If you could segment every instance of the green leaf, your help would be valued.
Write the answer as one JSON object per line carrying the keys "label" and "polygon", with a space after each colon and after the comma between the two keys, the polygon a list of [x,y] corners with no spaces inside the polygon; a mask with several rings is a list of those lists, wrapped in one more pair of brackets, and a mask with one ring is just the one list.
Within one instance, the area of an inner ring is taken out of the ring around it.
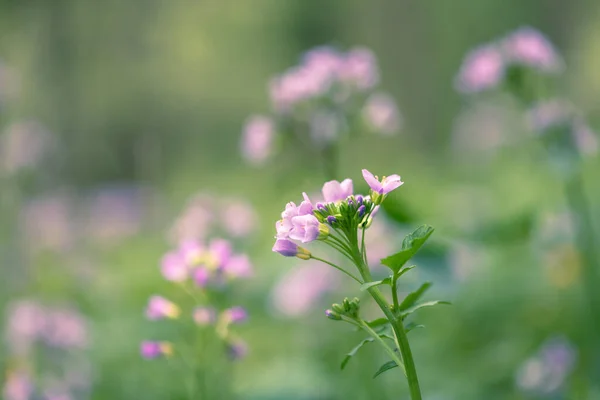
{"label": "green leaf", "polygon": [[418,325],[414,323],[411,322],[405,326],[405,328],[406,334],[414,329],[425,328],[425,326],[423,325]]}
{"label": "green leaf", "polygon": [[389,361],[382,365],[372,378],[375,378],[384,372],[385,372],[388,370],[398,367],[397,363],[394,361]]}
{"label": "green leaf", "polygon": [[392,281],[391,277],[389,277],[382,280],[364,283],[360,288],[361,291],[364,291],[372,287],[373,287],[385,284],[386,285],[391,285],[391,281]]}
{"label": "green leaf", "polygon": [[404,267],[400,269],[400,270],[397,274],[398,279],[400,277],[411,270],[416,267],[416,265],[412,265],[410,266]]}
{"label": "green leaf", "polygon": [[425,307],[429,307],[434,306],[439,304],[443,304],[450,305],[451,303],[447,301],[443,301],[435,300],[436,301],[431,301],[418,304],[406,310],[401,314],[402,318],[404,318],[409,315],[418,310]]}
{"label": "green leaf", "polygon": [[369,327],[374,328],[384,326],[389,323],[389,320],[385,318],[382,317],[371,321],[366,322]]}
{"label": "green leaf", "polygon": [[433,284],[430,282],[425,282],[415,291],[407,295],[399,306],[399,311],[403,311],[413,306],[422,296]]}
{"label": "green leaf", "polygon": [[381,264],[388,266],[393,272],[397,274],[406,262],[414,256],[435,230],[431,226],[423,225],[410,234],[405,237],[403,241],[401,251],[393,255],[381,260]]}
{"label": "green leaf", "polygon": [[370,337],[363,340],[349,352],[343,360],[341,364],[341,369],[343,370],[352,357],[367,343],[374,341],[374,340],[375,339]]}

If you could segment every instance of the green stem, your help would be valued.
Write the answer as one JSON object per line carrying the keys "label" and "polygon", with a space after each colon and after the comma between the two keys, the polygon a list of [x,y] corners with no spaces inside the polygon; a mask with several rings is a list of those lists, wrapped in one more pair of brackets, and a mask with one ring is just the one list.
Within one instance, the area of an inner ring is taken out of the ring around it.
{"label": "green stem", "polygon": [[394,273],[392,280],[391,290],[392,292],[393,304],[393,308],[394,312],[398,312],[399,310],[399,302],[397,288],[397,281],[399,277],[398,274]]}
{"label": "green stem", "polygon": [[[370,287],[368,291],[379,306],[389,321],[395,334],[401,355],[404,362],[409,389],[412,400],[422,400],[421,392],[415,365],[411,349],[409,344],[407,335],[401,317],[397,317],[391,309],[381,291],[376,287]],[[369,282],[373,280],[368,266],[363,259],[362,254],[356,254],[355,261],[365,282]]]}
{"label": "green stem", "polygon": [[403,372],[406,377],[406,370],[404,364],[392,348],[390,348],[386,342],[370,327],[369,328],[368,324],[364,322],[366,321],[360,320],[360,324],[359,326],[384,347],[385,351],[389,354],[392,359],[400,368]]}
{"label": "green stem", "polygon": [[351,273],[338,266],[337,265],[326,260],[312,255],[310,257],[315,260],[320,261],[329,265],[339,270],[357,282],[362,285],[363,283],[360,279]]}

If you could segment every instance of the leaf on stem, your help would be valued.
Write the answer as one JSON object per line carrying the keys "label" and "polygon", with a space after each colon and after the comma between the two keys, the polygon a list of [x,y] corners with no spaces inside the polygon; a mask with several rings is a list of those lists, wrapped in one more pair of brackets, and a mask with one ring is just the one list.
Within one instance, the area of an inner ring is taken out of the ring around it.
{"label": "leaf on stem", "polygon": [[384,326],[387,324],[389,324],[389,320],[385,318],[382,317],[371,321],[366,321],[366,323],[369,327],[374,328]]}
{"label": "leaf on stem", "polygon": [[436,301],[423,302],[425,303],[418,304],[402,312],[401,316],[403,319],[414,312],[422,308],[427,307],[436,306],[434,305],[443,304],[450,305],[451,303],[447,301],[443,301],[435,300]]}
{"label": "leaf on stem", "polygon": [[413,329],[424,328],[426,327],[423,325],[418,325],[414,323],[411,322],[405,326],[405,329],[406,333],[407,333],[413,330]]}
{"label": "leaf on stem", "polygon": [[372,287],[373,287],[381,285],[391,285],[392,279],[393,278],[389,277],[382,280],[370,282],[367,282],[361,285],[360,290],[364,291]]}
{"label": "leaf on stem", "polygon": [[401,251],[393,255],[381,260],[381,264],[388,266],[396,275],[406,262],[414,256],[432,234],[435,228],[427,225],[422,225],[413,232],[405,237],[403,241]]}
{"label": "leaf on stem", "polygon": [[422,296],[433,284],[430,282],[424,282],[418,289],[411,293],[406,296],[399,306],[399,311],[403,311],[415,305],[415,304]]}
{"label": "leaf on stem", "polygon": [[370,337],[363,340],[348,353],[346,355],[341,364],[341,369],[343,370],[352,357],[358,352],[359,349],[367,343],[374,341],[374,340],[375,339]]}
{"label": "leaf on stem", "polygon": [[375,378],[384,372],[385,372],[388,370],[398,367],[398,364],[394,361],[391,361],[387,362],[380,367],[373,377],[373,379]]}
{"label": "leaf on stem", "polygon": [[403,275],[411,270],[416,267],[416,265],[413,265],[409,266],[401,268],[397,274],[397,278],[401,277]]}

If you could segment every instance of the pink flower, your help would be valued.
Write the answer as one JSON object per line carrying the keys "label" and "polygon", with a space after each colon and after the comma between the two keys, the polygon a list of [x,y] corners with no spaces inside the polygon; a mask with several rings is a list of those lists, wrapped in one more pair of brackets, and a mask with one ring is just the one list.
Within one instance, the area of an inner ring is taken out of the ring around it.
{"label": "pink flower", "polygon": [[352,195],[353,189],[353,183],[351,179],[346,179],[340,183],[340,182],[333,180],[325,183],[322,190],[323,197],[325,202],[335,202],[345,200],[348,196]]}
{"label": "pink flower", "polygon": [[258,223],[258,218],[254,209],[249,203],[242,201],[232,201],[224,206],[221,212],[222,225],[229,235],[236,237],[244,237],[249,235],[256,230]]}
{"label": "pink flower", "polygon": [[502,46],[507,59],[511,62],[537,68],[542,71],[547,72],[558,72],[564,68],[562,60],[546,37],[536,30],[530,27],[522,27],[511,34],[503,41]]}
{"label": "pink flower", "polygon": [[504,76],[505,65],[501,51],[496,45],[486,45],[470,52],[466,57],[459,72],[456,83],[457,89],[462,92],[469,93],[479,92],[490,89],[498,85]]}
{"label": "pink flower", "polygon": [[140,348],[140,352],[143,358],[148,359],[154,359],[163,356],[170,356],[173,352],[172,344],[168,342],[162,341],[142,341]]}
{"label": "pink flower", "polygon": [[30,376],[24,372],[8,372],[2,393],[5,400],[29,400],[31,395],[33,394],[33,384]]}
{"label": "pink flower", "polygon": [[199,287],[203,288],[204,287],[208,284],[210,277],[210,271],[205,267],[198,267],[193,270],[192,275],[193,280],[195,284]]}
{"label": "pink flower", "polygon": [[248,317],[248,313],[244,308],[239,306],[235,306],[230,308],[223,311],[223,316],[228,323],[238,323],[246,321]]}
{"label": "pink flower", "polygon": [[231,278],[247,278],[251,276],[253,272],[253,268],[249,258],[246,254],[233,255],[224,266],[223,270],[226,275]]}
{"label": "pink flower", "polygon": [[294,226],[292,220],[294,217],[311,214],[313,209],[313,206],[305,192],[303,193],[304,201],[298,206],[293,202],[289,202],[286,206],[285,210],[281,214],[282,219],[276,223],[277,238],[284,239],[288,238],[290,233]]}
{"label": "pink flower", "polygon": [[366,169],[363,169],[362,171],[364,179],[373,191],[381,195],[387,194],[397,188],[401,186],[404,182],[402,182],[400,176],[395,174],[384,178],[380,182],[377,177],[376,177]]}
{"label": "pink flower", "polygon": [[379,79],[377,62],[374,55],[369,49],[363,48],[354,48],[346,54],[345,58],[340,67],[339,76],[342,81],[351,83],[360,89],[369,89],[376,85]]}
{"label": "pink flower", "polygon": [[188,267],[193,266],[199,263],[201,257],[204,250],[203,246],[199,241],[191,239],[187,239],[180,243],[178,250],[180,255],[183,259]]}
{"label": "pink flower", "polygon": [[289,237],[294,240],[299,240],[304,243],[310,242],[316,240],[319,235],[319,222],[315,216],[311,215],[303,215],[292,218],[293,229],[289,233]]}
{"label": "pink flower", "polygon": [[253,116],[247,121],[243,131],[241,147],[242,154],[245,159],[252,164],[258,165],[262,164],[268,159],[272,152],[273,142],[275,134],[275,128],[272,120],[263,116]]}
{"label": "pink flower", "polygon": [[204,326],[212,324],[216,322],[216,312],[214,308],[210,307],[196,307],[193,312],[193,317],[194,321],[197,325]]}
{"label": "pink flower", "polygon": [[218,238],[212,240],[209,244],[209,252],[217,268],[222,268],[229,260],[233,253],[232,244],[227,240]]}
{"label": "pink flower", "polygon": [[165,279],[170,281],[179,282],[185,281],[189,275],[189,271],[188,266],[184,257],[181,253],[176,251],[172,251],[163,256],[161,263],[161,271]]}
{"label": "pink flower", "polygon": [[148,319],[153,320],[161,320],[159,319],[169,318],[173,319],[178,317],[180,313],[180,309],[177,305],[161,296],[155,295],[150,298],[148,305],[146,309],[146,315]]}
{"label": "pink flower", "polygon": [[390,95],[383,93],[374,93],[368,98],[363,110],[363,117],[372,128],[377,132],[389,135],[395,133],[400,129],[401,119],[397,106],[394,100]]}

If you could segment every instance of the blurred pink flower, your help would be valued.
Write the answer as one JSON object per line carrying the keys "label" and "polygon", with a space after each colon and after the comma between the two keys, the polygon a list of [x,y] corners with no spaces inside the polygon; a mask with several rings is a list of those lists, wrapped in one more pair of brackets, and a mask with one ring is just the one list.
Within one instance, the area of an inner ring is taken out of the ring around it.
{"label": "blurred pink flower", "polygon": [[575,120],[572,128],[574,137],[575,143],[581,153],[588,156],[592,156],[598,154],[599,145],[598,138],[598,134],[591,129],[582,119]]}
{"label": "blurred pink flower", "polygon": [[258,217],[252,205],[247,202],[238,200],[233,200],[225,203],[221,210],[221,222],[226,232],[233,237],[244,237],[249,235],[255,231],[258,224]]}
{"label": "blurred pink flower", "polygon": [[204,194],[198,194],[193,196],[179,216],[176,219],[169,232],[169,237],[172,244],[177,245],[187,240],[202,240],[207,237],[215,221],[215,209],[214,200],[211,196]]}
{"label": "blurred pink flower", "polygon": [[230,278],[247,278],[253,275],[253,268],[249,258],[246,254],[238,254],[230,257],[227,262],[223,267],[223,273]]}
{"label": "blurred pink flower", "polygon": [[142,357],[146,359],[153,359],[158,358],[164,356],[170,356],[173,352],[173,347],[171,343],[164,341],[143,341],[140,346],[140,352]]}
{"label": "blurred pink flower", "polygon": [[104,243],[116,243],[125,238],[137,234],[140,230],[144,219],[148,217],[148,206],[157,196],[150,188],[125,184],[113,184],[96,188],[85,200],[85,215],[83,219],[83,228],[87,235],[93,240]]}
{"label": "blurred pink flower", "polygon": [[338,283],[338,277],[333,270],[318,263],[309,261],[295,267],[288,272],[277,282],[272,291],[271,296],[271,302],[277,311],[289,317],[297,317],[305,314],[315,307],[321,296],[330,291],[335,290]]}
{"label": "blurred pink flower", "polygon": [[29,400],[31,395],[33,394],[33,385],[30,377],[27,373],[20,371],[10,371],[7,375],[2,392],[4,400]]}
{"label": "blurred pink flower", "polygon": [[52,346],[67,349],[77,348],[82,349],[88,346],[89,340],[87,322],[81,314],[73,310],[64,308],[66,309],[55,309],[47,310],[45,317],[46,321],[44,331],[42,332],[44,341]]}
{"label": "blurred pink flower", "polygon": [[45,320],[46,310],[38,303],[32,300],[20,300],[10,304],[7,311],[6,338],[9,345],[13,352],[22,354],[28,351],[45,329]]}
{"label": "blurred pink flower", "polygon": [[553,99],[542,101],[532,107],[527,113],[526,118],[529,126],[535,133],[542,133],[547,130],[557,126],[569,123],[574,114],[574,108],[571,103],[562,99],[556,98]]}
{"label": "blurred pink flower", "polygon": [[255,115],[249,118],[244,127],[241,146],[242,155],[249,163],[257,165],[262,164],[268,159],[272,152],[273,144],[275,136],[275,127],[273,121],[267,117]]}
{"label": "blurred pink flower", "polygon": [[74,212],[74,201],[68,194],[58,192],[49,194],[27,201],[24,205],[21,211],[20,220],[21,227],[24,238],[24,244],[34,252],[42,250],[52,250],[58,252],[63,252],[68,250],[73,246],[75,239],[75,225],[74,220],[76,216]]}
{"label": "blurred pink flower", "polygon": [[216,311],[213,307],[196,307],[193,312],[193,319],[196,324],[202,326],[213,324],[215,323],[217,318]]}
{"label": "blurred pink flower", "polygon": [[536,68],[544,72],[559,72],[564,69],[564,65],[563,61],[547,38],[538,31],[530,27],[522,27],[506,37],[503,41],[501,45],[507,60],[512,63],[525,65]]}
{"label": "blurred pink flower", "polygon": [[456,79],[456,86],[459,91],[467,93],[473,93],[491,89],[495,87],[500,83],[504,76],[505,65],[501,51],[495,44],[489,44],[478,48],[471,51],[464,60]]}
{"label": "blurred pink flower", "polygon": [[248,353],[248,344],[240,339],[235,339],[227,343],[228,354],[232,360],[238,360],[245,357]]}
{"label": "blurred pink flower", "polygon": [[149,300],[146,310],[146,317],[151,320],[158,320],[166,318],[176,318],[180,315],[180,310],[178,306],[174,303],[168,300],[161,296],[153,295]]}
{"label": "blurred pink flower", "polygon": [[367,123],[375,132],[389,135],[399,132],[401,125],[401,117],[394,99],[388,94],[379,92],[371,95],[367,100],[363,108],[362,113],[363,117]]}
{"label": "blurred pink flower", "polygon": [[175,282],[181,282],[186,280],[189,276],[189,269],[185,259],[181,253],[177,251],[171,251],[164,255],[161,261],[161,270],[163,277],[167,280]]}
{"label": "blurred pink flower", "polygon": [[379,75],[377,63],[374,54],[367,48],[358,47],[350,50],[346,55],[340,66],[339,76],[342,81],[350,83],[361,89],[367,89],[371,88],[377,84],[379,79]]}
{"label": "blurred pink flower", "polygon": [[18,170],[36,167],[42,160],[45,153],[49,150],[53,143],[50,133],[36,122],[31,121],[14,123],[8,127],[4,133],[0,134],[0,169],[10,174],[17,172]]}

